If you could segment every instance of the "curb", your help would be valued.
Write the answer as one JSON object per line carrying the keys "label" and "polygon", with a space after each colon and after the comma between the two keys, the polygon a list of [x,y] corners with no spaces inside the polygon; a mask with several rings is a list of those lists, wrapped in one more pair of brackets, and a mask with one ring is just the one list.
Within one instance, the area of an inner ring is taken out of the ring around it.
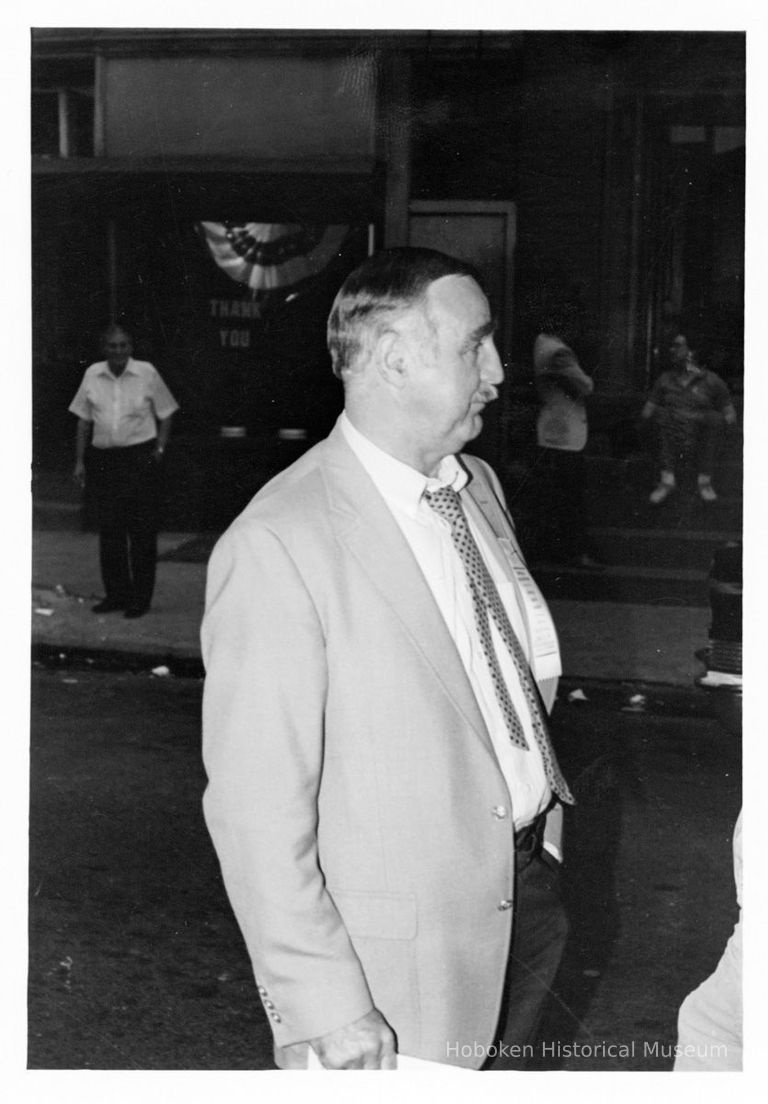
{"label": "curb", "polygon": [[202,660],[199,656],[185,656],[170,652],[90,648],[60,644],[34,643],[31,648],[31,659],[34,664],[54,669],[86,668],[96,671],[146,673],[158,667],[167,668],[167,673],[175,677],[202,679],[204,675]]}
{"label": "curb", "polygon": [[[596,709],[630,713],[707,718],[712,716],[710,693],[702,690],[692,683],[690,687],[628,679],[611,681],[569,676],[560,680],[556,704],[563,708],[587,711]],[[99,649],[64,645],[37,643],[31,647],[32,663],[51,669],[86,669],[105,672],[152,673],[155,668],[165,668],[163,674],[179,678],[204,679],[204,667],[200,656],[176,654],[159,650]]]}

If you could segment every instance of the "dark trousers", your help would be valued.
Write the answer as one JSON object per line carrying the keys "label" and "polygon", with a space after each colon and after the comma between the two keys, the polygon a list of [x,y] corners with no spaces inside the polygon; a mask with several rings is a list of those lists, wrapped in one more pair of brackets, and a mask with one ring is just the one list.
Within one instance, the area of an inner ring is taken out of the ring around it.
{"label": "dark trousers", "polygon": [[94,491],[100,540],[100,564],[106,599],[141,608],[149,608],[154,590],[156,567],[159,487],[153,441],[123,448],[89,449],[88,477]]}
{"label": "dark trousers", "polygon": [[516,874],[513,930],[502,1003],[502,1011],[494,1043],[502,1043],[512,1051],[508,1054],[501,1046],[496,1057],[491,1058],[483,1068],[490,1070],[524,1069],[531,1060],[531,1053],[524,1048],[533,1047],[562,957],[569,929],[560,894],[560,874],[557,862],[545,852],[538,850],[533,858]]}
{"label": "dark trousers", "polygon": [[585,495],[585,462],[583,452],[540,447],[538,451],[539,483],[541,494],[539,509],[542,514],[542,552],[558,563],[563,563],[585,553],[593,553],[586,526],[587,519]]}
{"label": "dark trousers", "polygon": [[676,472],[688,461],[694,462],[698,473],[711,476],[715,470],[717,450],[721,431],[720,425],[688,423],[679,424],[671,422],[659,425],[659,461],[662,470]]}

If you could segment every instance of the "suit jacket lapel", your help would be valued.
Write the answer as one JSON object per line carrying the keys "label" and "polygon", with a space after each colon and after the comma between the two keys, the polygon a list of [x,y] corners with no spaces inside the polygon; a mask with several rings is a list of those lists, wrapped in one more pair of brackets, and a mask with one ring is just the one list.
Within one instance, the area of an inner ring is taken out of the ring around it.
{"label": "suit jacket lapel", "polygon": [[459,655],[442,616],[415,558],[394,517],[371,480],[336,428],[327,440],[322,461],[334,528],[341,543],[358,562],[380,594],[400,620],[417,648],[431,668],[442,687],[466,721],[491,749],[490,738]]}
{"label": "suit jacket lapel", "polygon": [[[505,573],[513,584],[517,588],[513,573],[506,557],[499,546],[499,537],[503,536],[519,554],[520,550],[513,530],[504,517],[490,487],[478,474],[473,464],[469,469],[471,477],[463,495],[465,509],[481,532],[488,547],[492,552]],[[497,525],[492,524],[491,517],[496,519]]]}
{"label": "suit jacket lapel", "polygon": [[[476,462],[465,464],[470,474],[470,481],[467,485],[463,497],[466,510],[484,537],[487,547],[504,573],[509,579],[515,593],[519,595],[519,586],[506,555],[502,551],[499,544],[499,537],[503,536],[518,553],[520,551],[513,528],[508,523],[491,488],[484,477]],[[523,616],[522,625],[527,639],[523,642],[526,655],[533,656],[533,643],[527,616]]]}
{"label": "suit jacket lapel", "polygon": [[[499,539],[503,537],[519,555],[521,564],[525,564],[513,529],[477,461],[473,458],[465,458],[465,464],[472,477],[463,494],[465,509],[483,535],[498,564],[510,580],[524,614],[522,619],[532,671],[549,709],[553,704],[557,681],[561,669],[556,631],[546,606],[540,610],[534,605],[535,621],[531,616],[531,607],[507,557],[500,547]],[[543,603],[543,599],[537,590],[539,602]]]}

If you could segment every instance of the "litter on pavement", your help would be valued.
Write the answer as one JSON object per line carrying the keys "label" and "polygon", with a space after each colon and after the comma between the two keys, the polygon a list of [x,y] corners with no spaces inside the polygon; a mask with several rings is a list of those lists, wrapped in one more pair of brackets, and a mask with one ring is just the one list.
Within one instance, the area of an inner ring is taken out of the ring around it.
{"label": "litter on pavement", "polygon": [[645,695],[641,694],[634,694],[629,699],[629,704],[621,708],[623,712],[644,712],[647,700]]}
{"label": "litter on pavement", "polygon": [[577,689],[570,692],[567,699],[569,702],[582,701],[587,701],[589,700],[581,689]]}

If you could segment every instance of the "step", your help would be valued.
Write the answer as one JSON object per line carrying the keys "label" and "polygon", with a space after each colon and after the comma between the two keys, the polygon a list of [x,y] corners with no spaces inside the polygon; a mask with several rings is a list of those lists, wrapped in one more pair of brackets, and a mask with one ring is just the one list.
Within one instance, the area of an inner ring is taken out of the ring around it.
{"label": "step", "polygon": [[741,537],[741,530],[710,531],[674,529],[591,527],[589,531],[590,538],[605,564],[673,569],[684,568],[707,572],[716,549],[727,543],[739,541]]}
{"label": "step", "polygon": [[563,599],[680,607],[709,607],[709,584],[706,572],[690,569],[642,568],[618,565],[608,567],[600,571],[551,565],[544,563],[531,563],[531,572],[546,600]]}
{"label": "step", "polygon": [[661,505],[651,505],[646,494],[602,494],[598,491],[587,496],[588,525],[600,527],[618,528],[627,530],[697,532],[719,539],[721,534],[740,533],[743,526],[743,503],[741,497],[722,495],[713,503],[705,503],[696,495],[677,491]]}
{"label": "step", "polygon": [[[660,473],[656,468],[640,471],[631,469],[627,470],[618,465],[611,468],[585,465],[585,487],[593,494],[610,494],[625,493],[646,499],[659,483]],[[743,495],[743,485],[742,470],[740,466],[729,465],[718,469],[712,474],[712,484],[720,499],[741,499]],[[690,497],[698,498],[697,473],[688,473],[677,477],[676,495],[686,498]]]}
{"label": "step", "polygon": [[[696,496],[677,492],[660,506],[649,504],[647,494],[613,488],[610,494],[589,487],[586,498],[586,523],[589,528],[620,529],[634,531],[697,532],[710,535],[714,540],[728,539],[728,535],[741,532],[743,525],[743,501],[738,497],[722,496],[713,503],[704,503]],[[508,487],[506,491],[508,507],[517,525],[522,539],[525,533],[537,544],[539,532],[547,529],[547,498],[530,485],[518,489]]]}
{"label": "step", "polygon": [[[584,458],[588,473],[597,479],[620,476],[635,478],[655,478],[658,473],[658,465],[653,457],[643,454],[631,454],[625,457],[615,457],[610,455],[585,451]],[[719,455],[713,474],[711,475],[722,483],[736,486],[740,486],[743,469],[743,456],[740,448]],[[677,473],[683,482],[691,480],[695,481],[696,473],[687,464],[681,473]]]}
{"label": "step", "polygon": [[[635,458],[625,461],[602,457],[592,457],[585,473],[585,499],[587,524],[592,527],[638,530],[674,530],[709,533],[719,540],[719,535],[740,532],[743,524],[743,505],[740,468],[735,465],[726,478],[718,471],[714,477],[714,485],[719,497],[712,503],[703,502],[697,492],[695,475],[680,479],[678,487],[663,504],[653,505],[648,501],[659,474],[649,465]],[[530,531],[535,543],[539,531],[546,528],[547,504],[551,489],[546,480],[539,477],[535,465],[519,462],[501,473],[508,505],[521,531]]]}
{"label": "step", "polygon": [[[647,501],[651,492],[658,484],[660,476],[659,468],[647,461],[634,458],[623,460],[595,456],[585,458],[585,487],[593,494],[625,495]],[[719,464],[712,474],[712,483],[718,495],[718,501],[742,500],[743,492],[743,468],[740,462],[728,461]],[[664,505],[692,499],[700,502],[697,486],[698,473],[690,469],[677,473],[677,488]]]}

